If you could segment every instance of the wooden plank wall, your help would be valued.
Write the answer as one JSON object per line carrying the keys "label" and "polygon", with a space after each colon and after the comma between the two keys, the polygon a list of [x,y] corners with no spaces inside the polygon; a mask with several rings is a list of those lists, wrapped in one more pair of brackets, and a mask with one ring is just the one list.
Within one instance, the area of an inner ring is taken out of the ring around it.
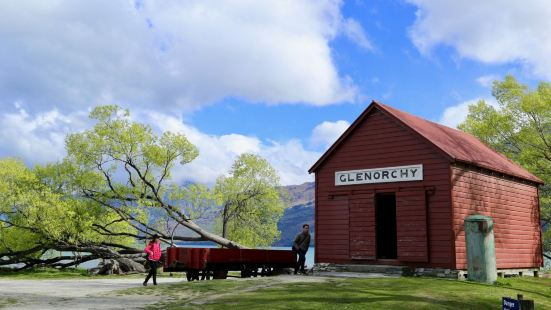
{"label": "wooden plank wall", "polygon": [[350,261],[349,254],[349,205],[348,196],[335,196],[335,197],[316,200],[316,245],[315,249],[316,253],[316,262],[326,262],[341,263]]}
{"label": "wooden plank wall", "polygon": [[[429,197],[429,207],[428,211],[430,227],[428,237],[430,241],[429,262],[419,264],[420,266],[452,268],[454,243],[451,226],[450,173],[449,162],[441,152],[392,118],[375,109],[347,138],[340,146],[316,171],[316,208],[317,216],[316,229],[317,233],[316,262],[341,263],[352,263],[349,250],[349,218],[348,195],[352,196],[359,193],[394,192],[412,186],[420,187],[431,186],[435,188],[433,195]],[[424,167],[424,181],[388,183],[365,185],[335,186],[335,171],[398,166],[423,163]],[[339,199],[336,194],[343,195]]]}
{"label": "wooden plank wall", "polygon": [[541,238],[540,232],[538,195],[536,186],[521,183],[488,174],[467,166],[452,167],[452,184],[453,188],[452,197],[454,209],[454,224],[456,263],[456,269],[467,269],[467,263],[464,228],[464,219],[468,216],[474,214],[480,214],[492,217],[494,221],[494,234],[496,249],[497,268],[522,268],[539,267],[542,263]]}

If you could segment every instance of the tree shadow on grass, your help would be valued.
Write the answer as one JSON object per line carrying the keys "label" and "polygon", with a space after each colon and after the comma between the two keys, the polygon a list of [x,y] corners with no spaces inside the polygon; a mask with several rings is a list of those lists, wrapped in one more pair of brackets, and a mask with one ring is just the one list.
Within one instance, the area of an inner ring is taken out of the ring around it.
{"label": "tree shadow on grass", "polygon": [[[291,307],[296,309],[314,307],[322,307],[341,308],[345,306],[372,308],[374,307],[390,309],[405,309],[409,308],[414,309],[424,308],[449,309],[495,309],[500,304],[501,300],[487,299],[474,299],[467,301],[463,300],[447,299],[440,298],[436,293],[434,297],[428,296],[420,296],[405,294],[397,292],[387,293],[365,289],[348,288],[345,290],[337,290],[323,296],[304,296],[308,291],[297,291],[296,288],[274,288],[256,292],[255,294],[248,294],[215,300],[216,303],[237,303],[240,307],[261,308],[268,307],[274,309]],[[313,287],[312,292],[316,289]]]}
{"label": "tree shadow on grass", "polygon": [[[476,286],[488,288],[497,288],[507,290],[512,290],[535,295],[548,299],[551,298],[551,289],[549,290],[549,294],[544,293],[540,291],[536,291],[528,289],[520,288],[516,286],[498,285],[487,284],[474,282],[470,281],[462,281],[458,283],[460,283],[466,285]],[[549,285],[551,286],[551,282]]]}
{"label": "tree shadow on grass", "polygon": [[[500,293],[495,290],[527,293],[546,300],[551,297],[547,290],[541,291],[530,288],[519,288],[524,282],[514,283],[510,286],[485,284],[481,283],[443,279],[427,279],[431,282],[423,283],[422,279],[405,280],[392,285],[383,281],[379,283],[369,283],[353,282],[344,286],[338,285],[338,281],[305,287],[297,284],[284,287],[275,287],[257,291],[252,294],[247,294],[216,300],[216,302],[235,302],[241,306],[247,306],[258,308],[269,305],[272,309],[274,305],[280,304],[282,308],[289,307],[300,308],[317,305],[334,308],[344,307],[346,305],[355,307],[401,309],[406,308],[466,309],[494,309],[499,308],[501,302]],[[526,284],[543,285],[547,283],[530,282]],[[327,294],[320,294],[320,290]],[[487,289],[488,294],[484,294]]]}
{"label": "tree shadow on grass", "polygon": [[[499,308],[501,301],[500,292],[507,296],[508,291],[526,293],[545,300],[549,300],[550,296],[545,287],[547,283],[535,281],[515,281],[499,285],[493,285],[473,282],[444,279],[402,278],[401,281],[389,281],[384,279],[367,281],[359,280],[347,281],[333,280],[321,283],[296,283],[272,286],[252,291],[236,291],[234,295],[221,296],[205,303],[199,308],[218,309],[227,309],[228,306],[249,309],[340,309],[494,309]],[[198,308],[192,304],[193,299],[170,304],[176,308]],[[524,285],[544,286],[543,292],[534,287],[518,288]]]}
{"label": "tree shadow on grass", "polygon": [[300,303],[297,303],[295,299],[284,297],[290,296],[290,292],[281,291],[280,297],[272,296],[263,296],[261,293],[253,296],[242,296],[237,300],[228,299],[222,300],[217,300],[216,302],[230,303],[235,300],[240,307],[262,308],[267,307],[273,308],[274,303],[278,303],[284,306],[287,302],[289,307],[297,309],[304,308],[299,305],[317,307],[331,305],[332,308],[340,308],[346,305],[355,306],[364,306],[372,309],[375,305],[379,308],[396,309],[411,309],[433,307],[439,309],[494,309],[499,306],[500,302],[491,300],[486,301],[480,300],[471,300],[469,303],[461,300],[444,300],[437,297],[424,297],[400,294],[387,294],[378,292],[362,293],[370,296],[362,297],[358,296],[350,297],[338,298],[334,296],[318,297],[300,297]]}

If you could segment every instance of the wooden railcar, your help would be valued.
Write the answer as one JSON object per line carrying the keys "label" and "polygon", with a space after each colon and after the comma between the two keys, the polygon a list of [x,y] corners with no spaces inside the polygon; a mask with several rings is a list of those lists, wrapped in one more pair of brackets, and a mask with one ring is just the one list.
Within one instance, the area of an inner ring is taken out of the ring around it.
{"label": "wooden railcar", "polygon": [[296,261],[296,257],[295,253],[289,250],[244,249],[202,248],[168,247],[166,253],[166,257],[163,268],[164,272],[186,272],[188,281],[198,280],[223,279],[227,278],[228,271],[241,271],[241,277],[262,276],[270,275],[274,270],[284,268],[294,268]]}

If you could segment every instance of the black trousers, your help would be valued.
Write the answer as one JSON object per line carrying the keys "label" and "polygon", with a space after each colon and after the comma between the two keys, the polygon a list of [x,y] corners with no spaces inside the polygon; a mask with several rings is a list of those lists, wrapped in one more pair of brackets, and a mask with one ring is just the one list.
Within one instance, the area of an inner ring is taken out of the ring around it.
{"label": "black trousers", "polygon": [[146,278],[145,279],[144,283],[147,283],[151,277],[153,278],[153,282],[155,286],[157,283],[156,279],[157,271],[158,266],[159,262],[150,260],[148,258],[147,263],[150,269],[148,274]]}
{"label": "black trousers", "polygon": [[299,249],[295,252],[298,254],[298,260],[295,267],[295,272],[296,274],[299,270],[303,273],[305,273],[304,267],[306,258],[305,257],[306,251],[302,250],[303,249]]}

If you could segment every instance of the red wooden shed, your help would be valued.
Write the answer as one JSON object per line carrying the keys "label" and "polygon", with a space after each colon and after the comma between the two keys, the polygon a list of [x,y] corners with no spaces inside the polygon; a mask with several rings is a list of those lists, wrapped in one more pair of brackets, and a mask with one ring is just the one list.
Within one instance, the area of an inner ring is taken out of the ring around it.
{"label": "red wooden shed", "polygon": [[315,221],[316,225],[315,252],[315,263],[391,265],[459,270],[467,270],[465,238],[463,227],[465,217],[476,213],[493,217],[497,265],[498,269],[534,269],[543,265],[539,213],[538,187],[543,181],[487,146],[472,135],[426,120],[374,101],[367,108],[313,166],[308,172],[315,172]]}

